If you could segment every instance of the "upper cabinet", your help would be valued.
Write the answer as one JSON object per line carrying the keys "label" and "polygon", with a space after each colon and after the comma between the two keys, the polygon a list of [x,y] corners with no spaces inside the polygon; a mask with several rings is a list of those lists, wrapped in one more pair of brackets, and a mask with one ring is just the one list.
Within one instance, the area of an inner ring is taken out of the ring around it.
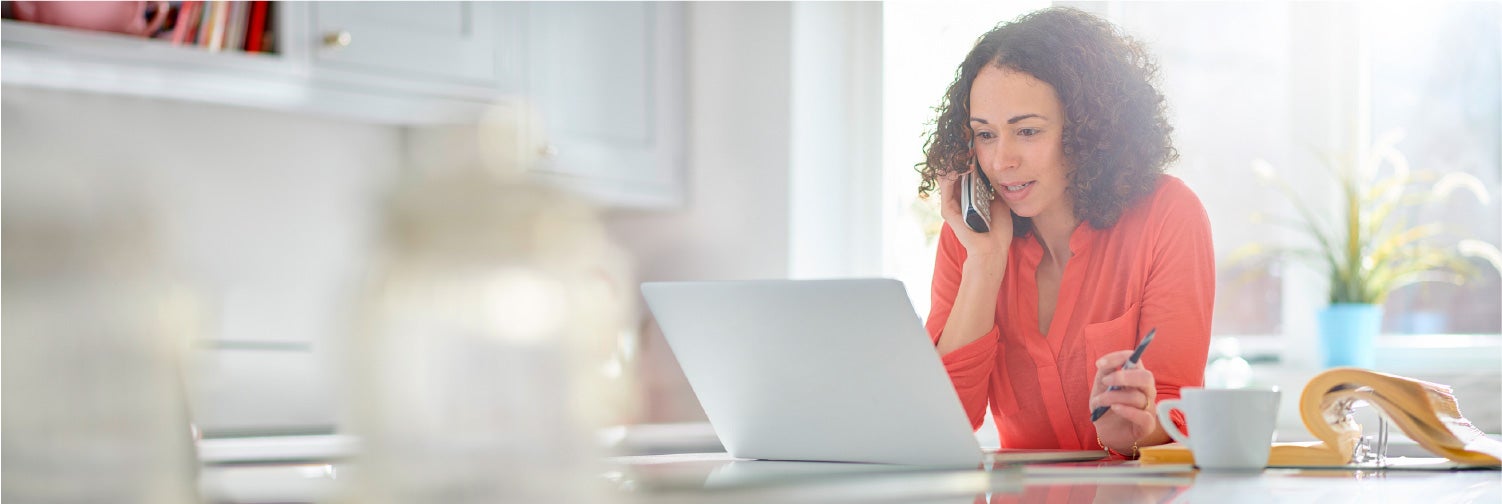
{"label": "upper cabinet", "polygon": [[[541,113],[549,139],[541,178],[582,193],[607,206],[658,208],[682,204],[684,135],[684,6],[679,3],[609,2],[271,2],[267,38],[275,42],[270,52],[215,51],[202,46],[5,20],[2,27],[3,59],[0,74],[5,84],[182,100],[304,113],[394,125],[472,125],[496,100],[528,99]],[[251,2],[183,2],[211,9],[223,6],[227,19],[235,19],[233,7]]]}
{"label": "upper cabinet", "polygon": [[[6,20],[2,31],[4,67],[0,71],[4,83],[206,102],[317,114],[387,124],[448,124],[474,121],[487,103],[518,92],[520,41],[517,33],[499,33],[495,5],[486,3],[350,2],[271,2],[267,36],[275,42],[269,52],[246,52],[231,48],[218,49],[161,38],[149,39]],[[215,14],[203,16],[205,23],[244,23],[246,18],[214,11],[234,12],[234,6],[251,2],[188,2]]]}
{"label": "upper cabinet", "polygon": [[496,91],[516,91],[519,86],[520,37],[511,12],[503,12],[501,4],[484,2],[317,2],[309,5],[308,50],[317,77],[326,78],[381,76],[387,86],[402,82],[451,85],[450,94],[483,97]]}
{"label": "upper cabinet", "polygon": [[545,150],[545,173],[554,180],[601,199],[638,207],[672,207],[683,202],[684,108],[685,94],[683,6],[677,3],[605,2],[601,3],[547,2],[529,4],[526,14],[527,70],[524,92],[540,112],[550,144]]}
{"label": "upper cabinet", "polygon": [[411,3],[407,2],[372,3],[338,2],[312,3],[312,36],[321,43],[315,57],[322,67],[375,71],[395,76],[462,80],[479,83],[494,83],[497,76],[495,54],[500,51],[494,40],[492,4],[452,2]]}

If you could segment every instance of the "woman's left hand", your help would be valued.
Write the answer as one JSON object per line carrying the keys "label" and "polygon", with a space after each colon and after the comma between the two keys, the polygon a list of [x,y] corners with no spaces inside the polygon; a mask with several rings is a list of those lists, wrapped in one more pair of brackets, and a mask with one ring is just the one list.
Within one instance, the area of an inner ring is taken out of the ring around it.
{"label": "woman's left hand", "polygon": [[1134,444],[1154,433],[1159,425],[1155,411],[1156,385],[1153,373],[1139,362],[1137,368],[1126,370],[1119,369],[1131,356],[1132,350],[1123,350],[1104,355],[1096,362],[1097,369],[1089,403],[1091,412],[1101,406],[1109,406],[1109,411],[1094,422],[1102,443],[1120,453],[1130,453]]}

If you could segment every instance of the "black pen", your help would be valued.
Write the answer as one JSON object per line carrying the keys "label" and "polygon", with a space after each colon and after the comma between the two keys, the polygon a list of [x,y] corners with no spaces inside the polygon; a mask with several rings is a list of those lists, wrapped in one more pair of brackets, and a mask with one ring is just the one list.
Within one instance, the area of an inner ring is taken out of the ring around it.
{"label": "black pen", "polygon": [[[1148,345],[1153,339],[1156,328],[1152,328],[1137,346],[1127,361],[1122,365],[1121,370],[1126,370],[1136,368],[1143,353]],[[1091,421],[1095,422],[1109,410],[1109,406],[1101,406],[1094,409],[1091,416]],[[1107,390],[1114,390],[1118,388],[1114,386]]]}

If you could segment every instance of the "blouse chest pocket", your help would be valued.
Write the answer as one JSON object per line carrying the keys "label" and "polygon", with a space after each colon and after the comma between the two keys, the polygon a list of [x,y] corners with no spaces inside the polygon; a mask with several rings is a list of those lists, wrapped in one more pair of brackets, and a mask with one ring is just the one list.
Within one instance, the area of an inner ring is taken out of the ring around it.
{"label": "blouse chest pocket", "polygon": [[1138,342],[1137,333],[1140,317],[1140,302],[1128,307],[1123,314],[1104,322],[1089,324],[1084,327],[1083,333],[1088,360],[1093,375],[1095,363],[1104,355],[1113,352],[1123,350],[1132,350]]}

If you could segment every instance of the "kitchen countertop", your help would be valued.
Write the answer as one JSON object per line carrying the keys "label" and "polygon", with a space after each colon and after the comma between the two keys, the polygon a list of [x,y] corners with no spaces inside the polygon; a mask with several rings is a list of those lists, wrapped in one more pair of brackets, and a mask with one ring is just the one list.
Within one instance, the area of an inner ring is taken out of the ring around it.
{"label": "kitchen countertop", "polygon": [[1435,472],[1272,469],[1247,473],[1222,473],[1138,465],[1134,462],[1073,463],[999,467],[986,471],[925,470],[876,465],[740,460],[718,453],[614,458],[618,472],[608,474],[619,488],[629,489],[628,500],[635,502],[1048,502],[1350,502],[1502,502],[1502,471],[1488,470]]}
{"label": "kitchen countertop", "polygon": [[[916,502],[959,503],[1014,502],[1303,502],[1314,503],[1337,502],[1502,502],[1502,470],[1443,471],[1372,471],[1275,469],[1245,473],[1221,473],[1193,470],[1184,466],[1162,468],[1127,462],[1074,463],[1000,467],[987,470],[955,470],[858,464],[739,460],[722,453],[652,455],[609,458],[600,467],[602,481],[616,501],[641,503],[840,502]],[[314,502],[333,497],[341,467],[327,464],[211,465],[202,472],[205,498],[212,502]]]}

